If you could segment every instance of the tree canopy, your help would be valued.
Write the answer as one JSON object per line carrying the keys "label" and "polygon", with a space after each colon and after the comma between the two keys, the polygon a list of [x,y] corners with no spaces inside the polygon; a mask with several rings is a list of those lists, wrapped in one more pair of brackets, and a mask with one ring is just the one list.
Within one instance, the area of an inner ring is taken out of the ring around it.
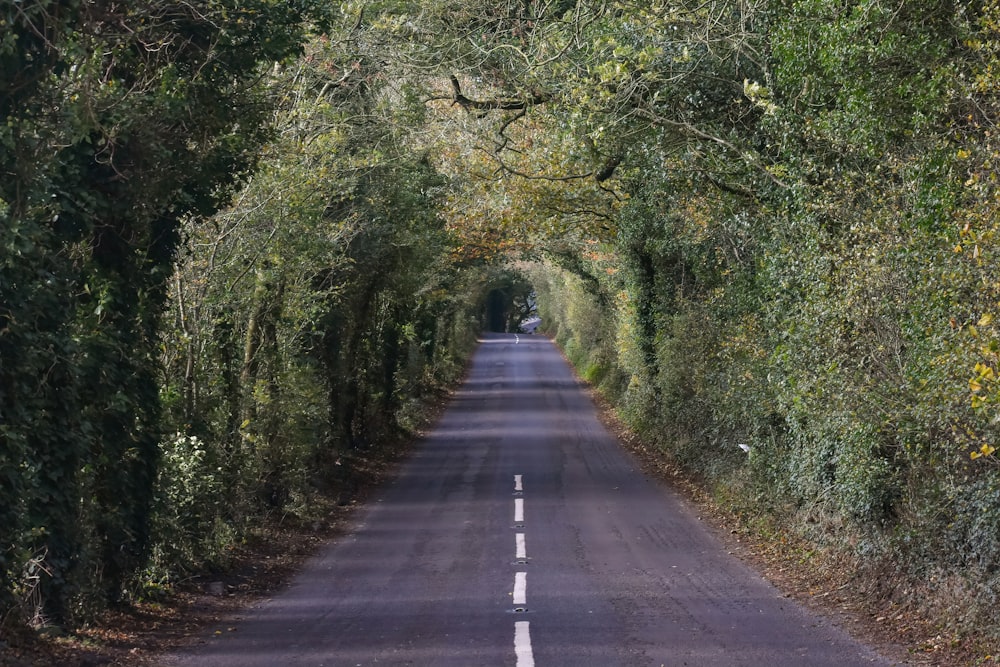
{"label": "tree canopy", "polygon": [[223,559],[226,546],[271,511],[307,514],[315,494],[346,494],[365,463],[419,423],[425,401],[457,378],[480,328],[513,328],[537,301],[547,331],[638,431],[748,517],[765,514],[823,545],[850,544],[861,568],[893,563],[912,591],[929,571],[966,580],[982,605],[1000,591],[996,406],[1000,402],[995,170],[1000,8],[995,4],[729,0],[482,0],[341,2],[254,0],[103,2],[7,0],[0,10],[0,405],[0,604],[38,622],[70,623]]}

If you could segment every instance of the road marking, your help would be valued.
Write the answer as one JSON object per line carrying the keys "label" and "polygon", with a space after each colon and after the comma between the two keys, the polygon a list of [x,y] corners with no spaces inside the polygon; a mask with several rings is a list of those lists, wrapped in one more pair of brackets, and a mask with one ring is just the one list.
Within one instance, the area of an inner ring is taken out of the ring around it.
{"label": "road marking", "polygon": [[[535,667],[529,629],[529,622],[515,622],[515,631],[514,642],[516,661],[516,667]],[[516,572],[512,597],[512,601],[514,605],[523,609],[527,603],[526,589],[527,583],[527,572]],[[525,533],[515,533],[516,559],[521,562],[527,562],[525,539]],[[520,524],[524,522],[524,501],[520,498],[514,498],[514,522]],[[514,475],[514,491],[519,493],[523,491],[522,475]],[[515,343],[520,342],[517,337]]]}
{"label": "road marking", "polygon": [[534,667],[534,662],[529,630],[529,622],[523,621],[515,622],[515,633],[514,642],[516,658],[516,667]]}
{"label": "road marking", "polygon": [[515,575],[515,579],[514,588],[512,596],[514,605],[526,605],[526,572],[517,572]]}

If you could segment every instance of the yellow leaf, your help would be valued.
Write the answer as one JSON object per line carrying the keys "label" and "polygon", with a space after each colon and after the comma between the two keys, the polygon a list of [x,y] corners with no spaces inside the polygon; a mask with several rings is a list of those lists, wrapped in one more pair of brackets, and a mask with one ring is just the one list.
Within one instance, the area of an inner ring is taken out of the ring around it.
{"label": "yellow leaf", "polygon": [[991,324],[993,320],[993,315],[989,313],[985,313],[981,318],[977,324],[982,327],[987,326]]}
{"label": "yellow leaf", "polygon": [[970,458],[973,460],[980,458],[981,454],[978,451],[974,451],[970,453]]}
{"label": "yellow leaf", "polygon": [[976,392],[980,391],[982,389],[982,385],[975,379],[969,379],[969,387],[971,391]]}
{"label": "yellow leaf", "polygon": [[995,448],[988,444],[981,445],[980,451],[983,456],[989,456],[995,452]]}

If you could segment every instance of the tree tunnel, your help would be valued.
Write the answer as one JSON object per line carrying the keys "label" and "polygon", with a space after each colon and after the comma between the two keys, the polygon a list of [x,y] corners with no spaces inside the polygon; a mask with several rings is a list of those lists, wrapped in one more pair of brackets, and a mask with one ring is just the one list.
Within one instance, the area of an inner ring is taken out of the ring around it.
{"label": "tree tunnel", "polygon": [[519,272],[507,270],[490,282],[483,308],[483,328],[491,332],[516,332],[523,321],[536,315],[537,311],[534,287]]}

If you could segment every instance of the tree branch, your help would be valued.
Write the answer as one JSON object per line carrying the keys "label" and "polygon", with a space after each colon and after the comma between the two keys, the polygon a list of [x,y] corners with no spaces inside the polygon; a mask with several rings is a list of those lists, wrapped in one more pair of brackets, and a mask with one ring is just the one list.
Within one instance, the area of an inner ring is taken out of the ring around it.
{"label": "tree branch", "polygon": [[690,123],[671,119],[644,108],[638,108],[634,111],[637,116],[647,120],[655,125],[672,128],[682,133],[715,143],[738,155],[748,164],[756,169],[777,185],[785,189],[791,187],[768,170],[764,164],[748,153],[742,150],[724,138],[711,134],[702,130]]}
{"label": "tree branch", "polygon": [[607,180],[613,176],[614,172],[621,162],[623,158],[621,155],[615,155],[608,159],[602,167],[594,173],[594,178],[596,182],[601,183]]}
{"label": "tree branch", "polygon": [[523,178],[527,180],[539,180],[553,182],[565,182],[585,179],[594,175],[594,171],[579,174],[575,174],[560,176],[552,176],[541,174],[532,174],[518,170],[506,164],[501,157],[497,153],[489,151],[484,151],[494,159],[498,165],[496,172],[498,174],[502,173]]}
{"label": "tree branch", "polygon": [[531,106],[544,103],[549,99],[548,95],[536,92],[529,97],[524,99],[499,97],[485,100],[476,100],[466,97],[462,92],[460,84],[455,75],[451,75],[450,79],[453,93],[452,97],[453,103],[457,104],[467,110],[487,111],[498,110],[524,110]]}

